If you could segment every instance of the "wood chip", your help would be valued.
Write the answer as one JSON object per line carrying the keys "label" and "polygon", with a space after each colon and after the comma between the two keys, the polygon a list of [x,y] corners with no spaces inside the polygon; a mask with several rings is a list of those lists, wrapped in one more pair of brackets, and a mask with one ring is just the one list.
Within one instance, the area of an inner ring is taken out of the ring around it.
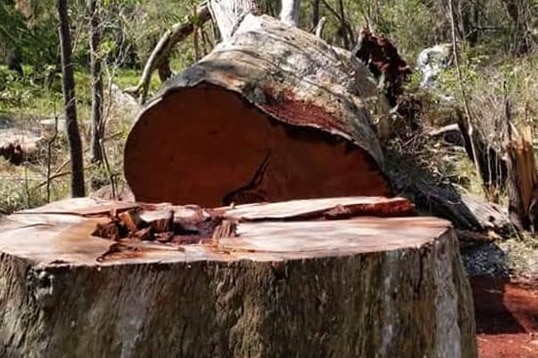
{"label": "wood chip", "polygon": [[125,225],[129,232],[136,232],[143,227],[140,226],[144,223],[143,222],[138,213],[138,210],[134,209],[126,211],[125,211],[118,214],[118,217],[121,222]]}
{"label": "wood chip", "polygon": [[151,211],[147,210],[140,213],[141,220],[151,227],[152,227],[155,233],[159,233],[173,231],[174,221],[174,210],[168,209],[163,210],[159,210]]}

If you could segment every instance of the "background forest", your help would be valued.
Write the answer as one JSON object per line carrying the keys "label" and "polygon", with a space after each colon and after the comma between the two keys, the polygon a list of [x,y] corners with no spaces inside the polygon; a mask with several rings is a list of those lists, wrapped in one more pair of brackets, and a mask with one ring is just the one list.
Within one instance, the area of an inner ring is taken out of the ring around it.
{"label": "background forest", "polygon": [[[498,124],[502,119],[507,98],[511,101],[511,115],[515,122],[533,124],[538,107],[535,100],[538,93],[538,81],[535,75],[538,65],[534,52],[538,39],[538,3],[534,0],[452,0],[454,26],[452,30],[450,5],[447,1],[425,0],[311,0],[302,2],[301,28],[312,31],[323,16],[327,19],[322,38],[335,45],[351,50],[356,43],[358,31],[367,23],[375,32],[382,32],[392,41],[412,69],[415,65],[417,56],[424,48],[457,40],[460,50],[461,81],[453,67],[444,72],[439,80],[443,94],[454,98],[457,103],[467,102],[473,121],[478,122],[492,145],[499,144]],[[162,64],[151,78],[148,99],[157,90],[163,80],[182,70],[210,51],[219,39],[218,29],[210,21],[204,23],[196,18],[196,8],[200,3],[193,0],[107,0],[95,1],[69,0],[69,10],[76,89],[76,104],[84,151],[85,184],[89,192],[111,182],[122,184],[122,148],[128,130],[139,108],[137,100],[124,92],[138,83],[145,64],[161,36],[175,24],[190,20],[195,26],[194,34],[175,46],[166,64]],[[69,195],[68,145],[63,123],[63,110],[58,13],[55,0],[3,0],[0,5],[0,125],[5,129],[16,128],[29,131],[44,138],[45,145],[40,145],[40,154],[24,165],[14,166],[5,161],[0,163],[0,209],[5,214],[21,208],[34,206]],[[466,190],[482,194],[471,163],[462,153],[444,153],[428,147],[416,137],[412,142],[397,145],[411,145],[442,179],[461,185]],[[102,142],[104,158],[96,158],[91,148],[92,84],[90,38],[98,32],[98,42],[92,54],[100,61],[99,70],[103,81]],[[436,105],[438,99],[431,97],[423,114],[426,123],[437,124],[443,120],[443,114]],[[421,75],[415,72],[407,85],[407,93],[419,96],[423,95],[418,87]],[[279,13],[280,1],[264,0],[263,11],[275,15]]]}

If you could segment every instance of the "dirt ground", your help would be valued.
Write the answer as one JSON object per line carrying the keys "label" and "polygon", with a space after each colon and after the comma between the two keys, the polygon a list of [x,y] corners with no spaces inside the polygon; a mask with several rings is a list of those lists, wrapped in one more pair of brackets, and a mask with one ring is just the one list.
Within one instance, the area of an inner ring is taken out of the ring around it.
{"label": "dirt ground", "polygon": [[506,278],[489,278],[471,277],[474,298],[477,327],[477,340],[479,351],[479,358],[538,358],[538,279],[522,281],[510,280]]}

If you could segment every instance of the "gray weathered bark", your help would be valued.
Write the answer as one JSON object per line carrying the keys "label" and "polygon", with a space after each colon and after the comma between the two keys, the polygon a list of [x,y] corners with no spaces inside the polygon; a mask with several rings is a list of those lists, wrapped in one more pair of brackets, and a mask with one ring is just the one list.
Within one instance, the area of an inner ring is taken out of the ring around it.
{"label": "gray weathered bark", "polygon": [[231,37],[244,17],[249,14],[259,14],[260,10],[259,2],[256,0],[210,0],[209,3],[211,14],[217,25],[221,34],[221,38],[223,42],[228,41]]}
{"label": "gray weathered bark", "polygon": [[88,357],[297,357],[419,357],[476,358],[476,348],[473,305],[469,286],[458,252],[458,243],[448,222],[434,218],[416,217],[385,218],[375,217],[308,221],[307,217],[341,203],[340,208],[365,208],[369,205],[392,206],[398,199],[385,202],[379,199],[347,198],[237,207],[225,210],[227,218],[242,218],[237,227],[238,237],[221,239],[216,244],[170,245],[139,241],[135,251],[111,252],[107,259],[96,261],[111,245],[111,241],[88,236],[98,222],[105,220],[110,210],[118,212],[134,205],[80,199],[57,203],[11,216],[0,225],[0,318],[0,357]]}

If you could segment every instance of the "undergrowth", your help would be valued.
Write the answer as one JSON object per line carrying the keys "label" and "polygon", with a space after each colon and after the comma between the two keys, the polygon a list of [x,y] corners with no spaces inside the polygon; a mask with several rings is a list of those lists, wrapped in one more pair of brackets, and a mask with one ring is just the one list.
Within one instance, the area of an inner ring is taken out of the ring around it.
{"label": "undergrowth", "polygon": [[[55,76],[46,83],[30,75],[21,78],[0,66],[0,126],[17,129],[43,138],[40,153],[31,163],[24,163],[19,166],[12,165],[3,159],[0,160],[0,213],[7,214],[17,210],[39,206],[51,201],[63,199],[70,195],[70,171],[68,145],[66,135],[60,77]],[[118,71],[113,81],[108,81],[104,92],[104,118],[106,125],[104,144],[110,171],[104,167],[91,164],[89,156],[91,99],[89,74],[82,71],[75,72],[77,104],[77,116],[84,148],[85,174],[87,193],[99,186],[109,184],[111,175],[118,184],[124,181],[122,176],[123,158],[123,145],[129,129],[138,109],[133,103],[119,103],[116,97],[118,90],[137,83],[139,77],[133,70]],[[153,81],[152,89],[157,88],[158,82]],[[26,68],[27,73],[31,74],[31,69]],[[52,178],[48,185],[48,177]]]}

